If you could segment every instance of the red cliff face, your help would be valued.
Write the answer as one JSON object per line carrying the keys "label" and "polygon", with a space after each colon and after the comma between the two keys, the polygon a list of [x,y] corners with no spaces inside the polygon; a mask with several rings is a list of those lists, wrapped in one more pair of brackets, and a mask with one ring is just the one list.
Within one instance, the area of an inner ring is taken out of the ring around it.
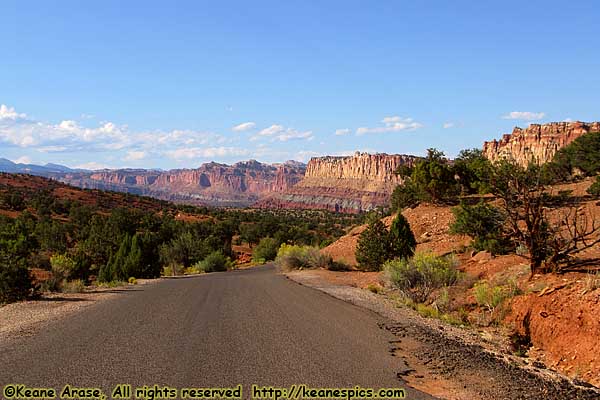
{"label": "red cliff face", "polygon": [[552,160],[557,151],[561,148],[567,145],[579,137],[590,132],[600,132],[600,122],[584,123],[586,122],[558,122],[560,123],[536,124],[531,124],[528,128],[524,129],[516,127],[511,134],[505,134],[500,141],[495,140],[484,143],[483,150],[484,155],[493,162],[502,159],[508,159],[513,160],[520,165],[525,166],[532,161],[536,163],[544,163]]}
{"label": "red cliff face", "polygon": [[393,189],[403,181],[394,172],[402,165],[412,165],[419,157],[403,155],[371,154],[357,152],[353,156],[341,157],[324,157],[314,158],[309,161],[304,178],[296,185],[285,191],[272,196],[258,203],[259,207],[290,208],[311,208],[345,212],[356,212],[373,209],[378,206],[386,206]]}
{"label": "red cliff face", "polygon": [[288,163],[276,165],[263,164],[252,160],[245,162],[240,162],[230,166],[225,164],[211,163],[205,164],[197,169],[185,169],[165,171],[131,170],[98,171],[89,173],[70,173],[58,178],[64,182],[86,188],[122,191],[151,196],[161,199],[199,204],[227,206],[248,206],[272,193],[286,190],[302,179],[306,165],[299,163]]}

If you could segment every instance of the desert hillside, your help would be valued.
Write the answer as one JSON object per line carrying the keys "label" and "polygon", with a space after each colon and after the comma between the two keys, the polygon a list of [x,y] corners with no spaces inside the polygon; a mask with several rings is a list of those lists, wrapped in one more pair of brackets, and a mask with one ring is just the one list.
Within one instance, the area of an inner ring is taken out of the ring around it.
{"label": "desert hillside", "polygon": [[[476,252],[469,247],[470,237],[450,234],[449,225],[453,220],[452,207],[422,204],[414,208],[405,210],[403,214],[408,220],[418,243],[417,252],[432,252],[439,255],[455,254],[459,262],[459,270],[465,274],[466,283],[449,288],[451,309],[470,326],[486,335],[490,332],[498,333],[508,341],[510,336],[517,334],[529,337],[531,342],[526,355],[532,362],[539,362],[573,377],[585,380],[596,385],[600,384],[600,318],[600,269],[596,260],[600,257],[600,244],[583,252],[582,258],[589,261],[582,271],[566,271],[560,274],[546,274],[530,277],[527,259],[514,254],[494,256],[486,252]],[[367,228],[363,225],[354,228],[347,234],[321,251],[332,256],[334,260],[356,266],[355,250],[361,232]],[[553,192],[570,191],[572,198],[582,198],[577,205],[580,211],[587,210],[595,221],[600,220],[600,203],[587,195],[586,191],[592,182],[591,178],[577,183],[558,185],[552,188]],[[505,304],[491,311],[477,303],[475,288],[478,282],[494,287],[515,286],[515,295],[505,300]],[[341,273],[329,272],[331,280],[364,287],[384,281],[384,273],[369,273],[361,272]],[[390,216],[383,219],[384,224],[389,227],[394,217]],[[557,215],[567,210],[563,208],[552,211]],[[598,270],[596,275],[586,272]]]}

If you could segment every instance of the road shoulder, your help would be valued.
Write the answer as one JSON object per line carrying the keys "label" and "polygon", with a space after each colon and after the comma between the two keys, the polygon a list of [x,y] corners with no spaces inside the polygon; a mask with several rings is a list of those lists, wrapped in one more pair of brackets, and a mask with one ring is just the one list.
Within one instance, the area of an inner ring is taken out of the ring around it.
{"label": "road shoulder", "polygon": [[399,372],[401,378],[411,386],[432,395],[450,399],[514,399],[518,398],[571,399],[597,399],[600,395],[600,390],[582,382],[575,382],[536,363],[531,363],[526,359],[512,355],[506,347],[490,339],[483,337],[475,330],[462,329],[434,319],[426,319],[406,307],[399,307],[389,298],[358,288],[328,281],[312,270],[285,273],[287,278],[299,284],[321,291],[341,300],[372,311],[387,319],[380,327],[393,333],[397,339],[390,342],[390,355],[402,358],[409,366],[408,370]]}

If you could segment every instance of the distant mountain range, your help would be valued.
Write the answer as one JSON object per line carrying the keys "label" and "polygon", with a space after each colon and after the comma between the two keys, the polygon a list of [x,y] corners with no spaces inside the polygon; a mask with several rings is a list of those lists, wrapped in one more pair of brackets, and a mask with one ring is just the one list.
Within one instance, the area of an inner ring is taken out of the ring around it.
{"label": "distant mountain range", "polygon": [[178,169],[166,171],[141,169],[89,170],[71,168],[55,164],[47,164],[43,166],[28,164],[18,164],[6,159],[0,158],[0,172],[30,174],[54,179],[77,187],[124,192],[149,196],[165,200],[201,205],[227,206],[240,207],[249,206],[274,193],[285,191],[300,181],[304,174],[306,167],[304,163],[293,161],[277,164],[266,164],[253,160],[240,162],[230,165],[212,162],[204,164],[196,169]]}
{"label": "distant mountain range", "polygon": [[18,164],[4,158],[0,158],[0,172],[17,173],[21,173],[34,175],[47,176],[50,174],[56,174],[81,171],[80,172],[86,171],[81,169],[72,169],[62,165],[49,163],[43,166],[31,164]]}

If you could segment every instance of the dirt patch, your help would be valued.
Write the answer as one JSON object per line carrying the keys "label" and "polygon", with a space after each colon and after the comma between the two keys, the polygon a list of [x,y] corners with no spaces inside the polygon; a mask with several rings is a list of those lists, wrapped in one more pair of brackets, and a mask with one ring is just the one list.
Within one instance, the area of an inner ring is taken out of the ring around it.
{"label": "dirt patch", "polygon": [[528,352],[530,357],[546,364],[551,368],[558,370],[573,378],[585,380],[600,387],[600,362],[598,358],[600,351],[600,289],[591,290],[585,281],[589,277],[577,276],[550,279],[538,286],[543,288],[537,293],[532,293],[515,298],[511,305],[512,312],[507,318],[508,322],[514,325],[519,334],[529,336],[534,347]]}

